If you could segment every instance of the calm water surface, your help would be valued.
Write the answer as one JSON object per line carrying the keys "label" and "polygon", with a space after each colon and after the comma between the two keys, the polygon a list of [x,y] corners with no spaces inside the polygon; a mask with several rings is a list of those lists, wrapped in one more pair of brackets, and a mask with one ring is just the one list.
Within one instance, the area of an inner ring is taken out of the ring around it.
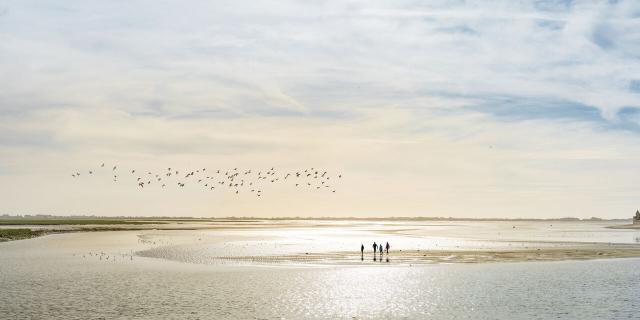
{"label": "calm water surface", "polygon": [[[390,318],[433,319],[638,319],[640,312],[640,259],[515,263],[504,263],[401,266],[390,264],[379,266],[277,266],[213,265],[186,263],[129,255],[148,247],[138,240],[142,232],[106,232],[54,235],[35,239],[0,244],[0,319],[11,319],[296,319],[386,319]],[[200,231],[192,235],[178,234],[183,238],[203,237]],[[156,246],[171,245],[152,237],[157,241]],[[105,252],[101,259],[95,252]]]}

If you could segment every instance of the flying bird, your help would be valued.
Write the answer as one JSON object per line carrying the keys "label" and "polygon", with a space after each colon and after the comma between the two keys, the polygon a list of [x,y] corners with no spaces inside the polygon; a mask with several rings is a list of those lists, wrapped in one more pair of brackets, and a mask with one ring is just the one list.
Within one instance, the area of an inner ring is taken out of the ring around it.
{"label": "flying bird", "polygon": [[[276,170],[274,166],[265,171],[254,168],[242,169],[238,167],[234,167],[230,170],[216,169],[215,174],[220,175],[222,171],[225,174],[218,179],[211,174],[205,176],[206,168],[200,168],[193,170],[176,170],[168,166],[163,179],[161,174],[155,174],[151,171],[142,169],[138,170],[133,169],[130,171],[133,176],[137,171],[147,172],[147,175],[154,175],[154,178],[147,181],[143,181],[141,176],[135,178],[135,182],[137,187],[141,189],[146,187],[151,188],[152,180],[158,182],[158,186],[164,189],[171,185],[170,182],[164,182],[171,179],[173,175],[178,175],[182,171],[186,172],[183,177],[185,179],[192,178],[206,190],[212,191],[216,188],[212,184],[217,184],[228,187],[220,190],[226,190],[238,195],[245,189],[247,193],[252,192],[259,197],[264,193],[260,188],[266,185],[270,188],[274,188],[280,185],[286,184],[290,181],[296,187],[306,184],[309,188],[303,190],[311,190],[319,192],[326,190],[335,193],[335,188],[327,189],[331,187],[325,180],[330,180],[331,174],[327,171],[313,168],[287,172]],[[117,165],[112,166],[113,176],[113,181],[118,183],[118,175],[114,173],[117,169]],[[80,171],[71,174],[72,178],[77,179],[81,177]],[[185,187],[185,183],[178,181],[177,186],[181,189]],[[89,175],[94,175],[94,170],[87,170]],[[342,174],[335,174],[338,178],[342,178]],[[106,163],[101,163],[100,167],[104,167]],[[296,177],[295,181],[291,181],[291,177]],[[130,180],[124,179],[125,184]],[[238,178],[242,173],[242,179]]]}

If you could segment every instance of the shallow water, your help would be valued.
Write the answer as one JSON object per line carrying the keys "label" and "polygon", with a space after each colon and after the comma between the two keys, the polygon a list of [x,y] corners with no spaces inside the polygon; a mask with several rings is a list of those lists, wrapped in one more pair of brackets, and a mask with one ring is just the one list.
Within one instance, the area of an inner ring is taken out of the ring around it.
{"label": "shallow water", "polygon": [[[197,257],[221,253],[240,255],[257,252],[296,252],[358,246],[365,235],[396,244],[432,243],[433,239],[396,231],[407,226],[384,225],[380,226],[360,225],[355,227],[330,225],[310,228],[288,227],[258,230],[129,231],[62,234],[0,244],[0,319],[236,319],[259,318],[263,319],[404,318],[456,319],[461,318],[496,319],[571,319],[636,318],[640,311],[640,259],[510,263],[414,265],[364,264],[360,266],[258,265],[241,265],[199,262]],[[593,225],[581,226],[569,225],[566,229],[581,230],[570,238],[588,242],[628,238],[632,244],[634,231],[604,229]],[[442,231],[433,238],[472,246],[489,243],[505,244],[500,240],[482,236],[464,237],[446,236],[461,230],[447,226],[437,226]],[[174,259],[139,257],[135,252],[156,252],[170,252],[178,257]],[[538,234],[531,237],[534,243],[553,237]],[[480,227],[488,235],[494,234],[490,228]],[[326,245],[315,244],[319,239],[326,239]],[[506,225],[495,229],[509,229]]]}
{"label": "shallow water", "polygon": [[[271,224],[240,228],[190,231],[162,230],[144,231],[142,237],[149,243],[164,244],[148,246],[145,250],[138,251],[138,255],[192,263],[219,264],[233,257],[252,257],[340,252],[359,253],[361,243],[365,245],[365,262],[373,263],[371,252],[373,243],[391,243],[392,251],[407,250],[483,250],[575,247],[590,244],[615,244],[640,245],[640,230],[608,229],[612,222],[556,222],[524,221],[519,222],[499,221],[462,221],[406,222],[398,221],[377,223],[368,221],[281,221],[275,226]],[[358,253],[351,258],[359,260]]]}

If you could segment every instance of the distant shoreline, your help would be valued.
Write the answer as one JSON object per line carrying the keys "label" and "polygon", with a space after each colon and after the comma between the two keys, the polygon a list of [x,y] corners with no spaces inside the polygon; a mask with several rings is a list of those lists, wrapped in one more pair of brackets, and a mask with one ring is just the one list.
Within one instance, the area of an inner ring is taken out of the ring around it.
{"label": "distant shoreline", "polygon": [[543,218],[467,218],[445,217],[404,217],[400,216],[396,217],[259,217],[247,216],[237,217],[233,216],[227,217],[194,217],[146,216],[116,216],[112,217],[102,216],[66,216],[40,215],[8,216],[0,216],[0,225],[6,225],[8,221],[27,222],[35,220],[45,222],[44,225],[49,220],[65,220],[70,222],[66,224],[76,224],[75,221],[89,220],[98,221],[93,224],[111,224],[110,222],[116,222],[112,224],[143,224],[149,221],[167,222],[210,221],[257,221],[264,220],[268,221],[291,220],[323,220],[346,221],[352,220],[359,221],[468,221],[545,221],[560,222],[564,221],[573,222],[579,221],[594,222],[632,222],[632,218],[627,218],[605,219],[596,217],[586,218],[580,218],[570,217],[541,219]]}
{"label": "distant shoreline", "polygon": [[[59,234],[83,232],[98,232],[121,231],[136,231],[157,229],[158,225],[153,223],[147,224],[139,224],[135,226],[98,226],[80,227],[69,229],[36,229],[24,228],[31,225],[19,225],[23,228],[0,228],[0,243],[10,241],[23,240],[35,238],[52,234]],[[185,228],[173,227],[161,228],[163,230],[195,230],[198,228],[183,227]],[[54,226],[52,225],[37,225],[40,226]]]}
{"label": "distant shoreline", "polygon": [[[166,230],[182,230],[215,229],[220,228],[220,225],[211,225],[206,223],[239,223],[239,226],[253,225],[257,223],[273,221],[366,221],[378,222],[382,221],[415,222],[435,221],[442,222],[458,222],[462,221],[479,222],[581,222],[588,223],[593,222],[618,223],[630,221],[627,219],[600,220],[592,219],[581,220],[576,218],[554,219],[475,219],[422,217],[414,218],[399,217],[387,218],[300,218],[296,217],[268,218],[244,217],[205,218],[149,217],[95,217],[75,216],[71,217],[53,216],[9,217],[0,217],[0,242],[29,239],[51,234],[83,232],[129,231],[159,229]],[[640,225],[626,224],[606,226],[606,228],[619,229],[640,229]],[[191,224],[182,226],[182,224]]]}

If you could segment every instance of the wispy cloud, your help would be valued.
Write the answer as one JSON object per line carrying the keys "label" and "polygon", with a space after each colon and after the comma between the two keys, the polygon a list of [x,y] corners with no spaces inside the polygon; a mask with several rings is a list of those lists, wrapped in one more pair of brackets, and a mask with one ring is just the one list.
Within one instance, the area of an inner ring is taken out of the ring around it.
{"label": "wispy cloud", "polygon": [[[310,198],[285,207],[277,203],[288,198],[285,193],[266,206],[227,203],[222,209],[235,214],[287,214],[383,214],[466,215],[472,207],[477,215],[617,215],[632,205],[632,189],[640,135],[640,55],[640,4],[634,1],[459,1],[343,1],[339,2],[255,1],[245,5],[235,1],[149,2],[26,1],[0,3],[0,155],[4,163],[0,186],[16,185],[16,179],[36,179],[33,172],[69,169],[103,158],[140,164],[151,159],[187,163],[277,163],[293,167],[313,162],[351,171],[360,179],[341,200],[329,205]],[[9,209],[21,209],[28,197],[39,193],[26,187],[0,196]],[[41,206],[62,211],[91,206],[80,199],[74,207],[53,199],[63,192],[42,199]],[[138,200],[129,198],[120,205],[94,209],[104,213],[124,210]],[[207,206],[190,206],[191,213],[208,214]],[[182,199],[165,210],[174,210],[188,201]],[[559,187],[566,189],[565,200],[559,201]],[[584,200],[597,195],[598,202]]]}

